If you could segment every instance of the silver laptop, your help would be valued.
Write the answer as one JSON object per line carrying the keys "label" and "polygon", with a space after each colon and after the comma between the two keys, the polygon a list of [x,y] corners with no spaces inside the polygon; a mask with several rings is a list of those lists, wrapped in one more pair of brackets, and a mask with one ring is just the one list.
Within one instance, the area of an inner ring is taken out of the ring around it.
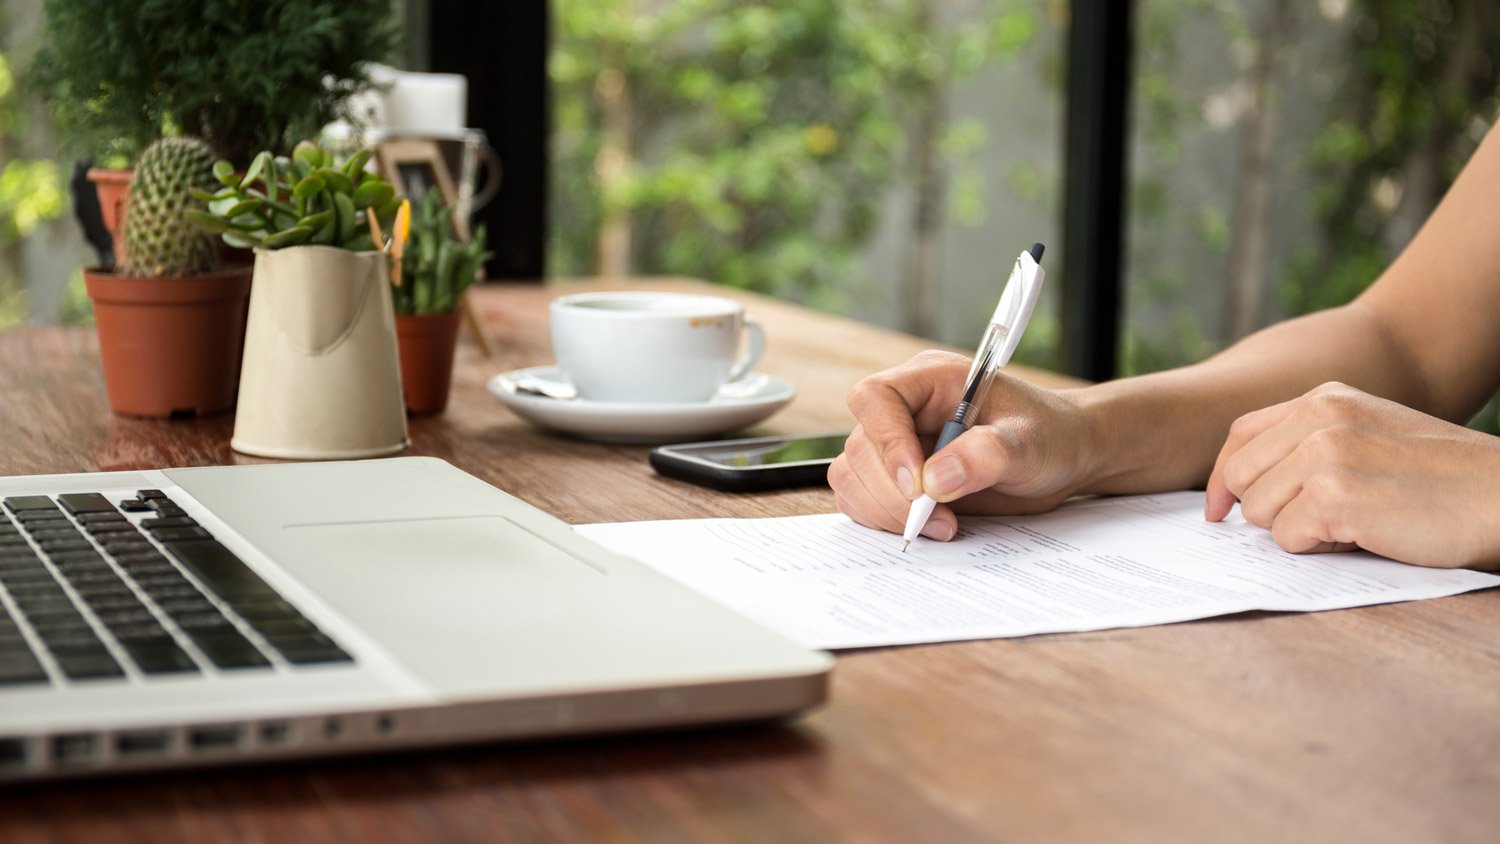
{"label": "silver laptop", "polygon": [[435,458],[0,478],[0,781],[478,742],[779,718],[813,706],[825,699],[830,657],[806,650],[635,562],[579,538],[566,524]]}

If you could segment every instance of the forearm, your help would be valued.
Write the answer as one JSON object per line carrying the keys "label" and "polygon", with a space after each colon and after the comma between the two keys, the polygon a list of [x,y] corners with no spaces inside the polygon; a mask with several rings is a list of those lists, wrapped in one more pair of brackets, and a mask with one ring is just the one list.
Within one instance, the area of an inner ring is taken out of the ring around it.
{"label": "forearm", "polygon": [[1092,433],[1086,446],[1086,472],[1081,492],[1106,493],[1151,492],[1204,486],[1232,421],[1249,412],[1297,397],[1325,381],[1339,381],[1417,408],[1428,403],[1422,378],[1386,336],[1386,329],[1371,309],[1356,303],[1274,325],[1249,337],[1211,359],[1189,367],[1095,385],[1065,394],[1082,408]]}

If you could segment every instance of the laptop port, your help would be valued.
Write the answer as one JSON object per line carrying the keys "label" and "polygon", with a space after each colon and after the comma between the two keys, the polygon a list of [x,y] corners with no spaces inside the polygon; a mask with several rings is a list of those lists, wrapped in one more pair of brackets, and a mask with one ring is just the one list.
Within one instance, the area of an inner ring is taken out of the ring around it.
{"label": "laptop port", "polygon": [[117,755],[121,757],[137,757],[164,754],[169,746],[170,736],[166,730],[148,730],[120,733],[115,736],[115,747]]}
{"label": "laptop port", "polygon": [[291,729],[289,723],[282,721],[276,721],[262,723],[259,729],[260,743],[269,746],[287,744],[291,737]]}
{"label": "laptop port", "polygon": [[225,750],[235,748],[239,743],[242,731],[240,727],[231,725],[224,726],[202,727],[191,729],[188,734],[188,743],[191,749],[199,752]]}
{"label": "laptop port", "polygon": [[27,745],[25,739],[17,738],[5,738],[0,740],[0,770],[11,770],[25,767],[27,759]]}
{"label": "laptop port", "polygon": [[76,734],[63,734],[52,737],[51,742],[52,759],[56,765],[75,765],[88,762],[95,755],[98,743],[95,735],[91,733],[80,733]]}

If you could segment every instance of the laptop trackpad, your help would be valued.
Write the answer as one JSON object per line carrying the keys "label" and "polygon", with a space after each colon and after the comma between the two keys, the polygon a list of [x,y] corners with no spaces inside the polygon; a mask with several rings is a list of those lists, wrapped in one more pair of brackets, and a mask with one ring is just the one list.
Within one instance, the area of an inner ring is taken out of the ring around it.
{"label": "laptop trackpad", "polygon": [[[428,586],[451,586],[462,590],[480,584],[515,580],[534,581],[604,574],[599,569],[510,519],[498,515],[414,520],[290,525],[285,529],[295,537],[300,550],[313,551],[303,559],[316,559],[322,576],[331,568],[365,581],[387,575],[400,582],[416,576]],[[300,565],[289,563],[286,567],[301,575]]]}

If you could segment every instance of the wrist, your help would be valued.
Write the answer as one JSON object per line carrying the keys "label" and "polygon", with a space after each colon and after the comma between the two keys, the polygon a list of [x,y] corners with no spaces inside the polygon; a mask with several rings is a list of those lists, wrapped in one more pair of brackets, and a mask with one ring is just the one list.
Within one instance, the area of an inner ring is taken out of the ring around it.
{"label": "wrist", "polygon": [[1112,417],[1098,387],[1086,387],[1077,389],[1062,391],[1057,395],[1073,407],[1073,417],[1077,424],[1073,433],[1075,477],[1072,487],[1072,494],[1087,494],[1101,491],[1111,473],[1118,470],[1118,461],[1110,458],[1118,440]]}

